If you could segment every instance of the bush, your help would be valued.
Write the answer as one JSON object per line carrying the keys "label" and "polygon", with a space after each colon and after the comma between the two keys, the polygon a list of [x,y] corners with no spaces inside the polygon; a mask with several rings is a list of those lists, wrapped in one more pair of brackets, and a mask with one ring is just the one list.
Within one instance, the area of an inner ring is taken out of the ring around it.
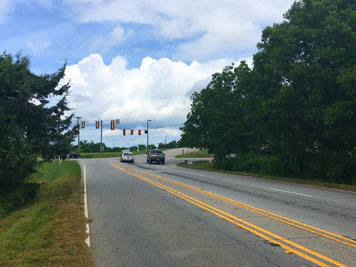
{"label": "bush", "polygon": [[232,168],[233,171],[251,173],[270,175],[280,175],[281,170],[281,166],[277,160],[273,157],[266,157],[265,155],[249,153],[245,153],[247,154],[243,154],[239,155],[239,157],[235,159]]}
{"label": "bush", "polygon": [[36,195],[40,187],[40,184],[36,183],[25,183],[18,187],[15,191],[11,192],[11,194],[7,195],[0,196],[0,218],[2,218],[17,208],[21,207],[22,206],[26,203],[33,199]]}
{"label": "bush", "polygon": [[214,168],[222,170],[231,171],[233,170],[233,166],[236,160],[235,158],[226,158],[220,159],[218,160],[214,158],[213,162],[213,166]]}

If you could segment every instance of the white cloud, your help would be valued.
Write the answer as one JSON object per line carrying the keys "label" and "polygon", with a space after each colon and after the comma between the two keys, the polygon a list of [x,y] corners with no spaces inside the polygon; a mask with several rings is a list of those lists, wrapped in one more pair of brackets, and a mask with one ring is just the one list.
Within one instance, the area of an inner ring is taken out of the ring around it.
{"label": "white cloud", "polygon": [[110,40],[109,40],[113,45],[121,43],[124,40],[125,36],[125,30],[119,25],[117,25],[112,31],[110,35]]}
{"label": "white cloud", "polygon": [[109,34],[103,35],[103,34],[92,37],[91,41],[90,42],[90,48],[92,51],[98,49],[102,47],[104,48],[108,48],[120,45],[122,43],[129,38],[134,35],[134,31],[131,29],[125,30],[121,25],[117,25]]}
{"label": "white cloud", "polygon": [[178,1],[156,0],[135,1],[129,0],[114,0],[110,1],[100,0],[93,1],[81,0],[74,1],[64,0],[73,12],[73,16],[83,22],[103,22],[107,21],[123,23],[128,23],[132,22],[152,25],[155,33],[159,37],[169,39],[178,39],[182,41],[175,54],[178,59],[205,60],[224,52],[247,51],[254,50],[256,45],[260,38],[262,27],[282,20],[282,15],[290,7],[294,0],[273,0],[269,1],[257,0],[222,0],[218,1],[202,0],[182,0]]}
{"label": "white cloud", "polygon": [[2,22],[6,21],[7,16],[6,15],[11,9],[12,8],[11,1],[7,0],[0,0],[0,23],[4,23]]}
{"label": "white cloud", "polygon": [[[166,126],[180,125],[185,122],[186,116],[190,109],[190,101],[188,93],[193,87],[197,90],[206,85],[211,75],[216,72],[220,72],[225,66],[231,63],[231,61],[223,60],[200,63],[195,61],[188,65],[180,61],[173,61],[167,58],[155,59],[148,57],[143,59],[139,68],[128,69],[125,58],[118,56],[114,58],[110,64],[106,65],[99,54],[92,54],[76,64],[67,67],[64,82],[70,80],[72,84],[69,99],[69,105],[77,115],[87,121],[104,120],[121,119],[121,125],[129,125],[133,127],[145,128],[147,119],[151,119],[156,128],[164,128],[160,133],[179,138],[180,133],[177,129],[164,133]],[[112,131],[104,135],[116,135]],[[198,86],[199,81],[205,81]]]}
{"label": "white cloud", "polygon": [[39,53],[42,52],[51,46],[51,42],[50,41],[42,40],[38,40],[34,41],[28,41],[26,42],[26,46],[30,49],[35,53]]}

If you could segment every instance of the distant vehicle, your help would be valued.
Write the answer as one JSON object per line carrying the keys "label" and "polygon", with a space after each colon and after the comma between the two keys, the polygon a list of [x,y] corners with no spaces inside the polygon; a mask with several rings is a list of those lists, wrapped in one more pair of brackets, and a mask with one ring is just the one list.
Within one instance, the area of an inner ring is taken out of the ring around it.
{"label": "distant vehicle", "polygon": [[80,157],[80,153],[78,152],[70,152],[70,155],[69,153],[68,158],[75,158],[79,159]]}
{"label": "distant vehicle", "polygon": [[120,162],[129,162],[134,163],[134,154],[131,152],[122,152],[121,156],[120,157]]}
{"label": "distant vehicle", "polygon": [[152,164],[152,162],[156,162],[160,163],[165,164],[165,154],[160,150],[151,150],[147,155],[147,163]]}

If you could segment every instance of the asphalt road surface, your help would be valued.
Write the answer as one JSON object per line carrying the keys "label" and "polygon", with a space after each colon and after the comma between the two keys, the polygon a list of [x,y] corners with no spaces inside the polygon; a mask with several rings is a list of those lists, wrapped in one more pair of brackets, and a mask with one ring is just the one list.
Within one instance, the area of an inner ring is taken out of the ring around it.
{"label": "asphalt road surface", "polygon": [[241,176],[201,171],[177,167],[176,163],[183,160],[167,156],[165,165],[151,164],[146,163],[145,155],[138,155],[134,164],[120,163],[118,158],[106,159],[89,159],[81,160],[81,165],[86,168],[89,217],[92,221],[90,225],[91,247],[95,266],[241,266],[356,266],[356,193]]}

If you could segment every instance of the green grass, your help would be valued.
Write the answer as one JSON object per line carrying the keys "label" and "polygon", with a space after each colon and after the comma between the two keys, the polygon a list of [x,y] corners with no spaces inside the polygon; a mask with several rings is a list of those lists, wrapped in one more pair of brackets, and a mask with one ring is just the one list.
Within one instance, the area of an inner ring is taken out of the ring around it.
{"label": "green grass", "polygon": [[203,150],[200,154],[199,150],[198,152],[192,152],[176,156],[176,158],[212,158],[215,156],[212,154],[210,154],[206,151],[208,150]]}
{"label": "green grass", "polygon": [[290,178],[271,176],[260,174],[250,173],[236,172],[230,171],[218,170],[214,167],[212,162],[202,161],[197,161],[190,165],[183,163],[178,163],[177,166],[188,168],[216,172],[231,174],[241,175],[254,177],[268,179],[288,182],[301,184],[312,185],[321,187],[332,188],[336,189],[352,191],[356,191],[356,185],[339,184],[326,182],[317,180]]}
{"label": "green grass", "polygon": [[[101,153],[97,152],[99,153],[81,153],[80,156],[82,158],[105,158],[120,157],[122,153],[123,152],[105,152]],[[133,153],[136,155],[140,154],[144,154],[147,152],[145,151],[134,151]]]}
{"label": "green grass", "polygon": [[40,191],[35,199],[24,207],[12,213],[4,218],[0,219],[0,266],[93,266],[89,249],[84,242],[87,237],[85,230],[85,225],[87,222],[83,214],[82,193],[80,165],[75,161],[66,161],[61,164],[56,161],[50,163],[46,163],[41,166],[38,173],[32,177],[32,182],[37,182],[41,184]]}

